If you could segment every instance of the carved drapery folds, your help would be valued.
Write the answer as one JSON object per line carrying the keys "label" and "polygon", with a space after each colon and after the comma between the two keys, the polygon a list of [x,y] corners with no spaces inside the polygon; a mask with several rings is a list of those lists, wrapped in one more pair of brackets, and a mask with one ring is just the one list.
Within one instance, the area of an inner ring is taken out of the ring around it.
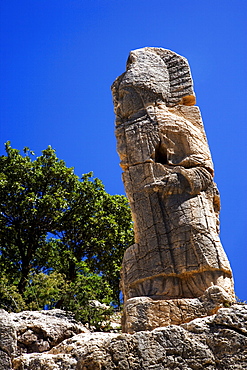
{"label": "carved drapery folds", "polygon": [[219,238],[219,224],[218,217],[220,205],[218,190],[213,180],[214,171],[211,157],[199,109],[195,104],[195,97],[189,65],[186,59],[171,51],[160,48],[145,47],[131,52],[127,62],[127,71],[117,78],[112,87],[116,119],[117,150],[120,157],[120,164],[123,170],[123,180],[133,216],[135,235],[135,244],[126,250],[122,268],[122,286],[125,302],[130,298],[145,296],[155,300],[162,299],[196,298],[202,296],[208,288],[215,285],[221,287],[233,300],[234,294],[231,268]]}

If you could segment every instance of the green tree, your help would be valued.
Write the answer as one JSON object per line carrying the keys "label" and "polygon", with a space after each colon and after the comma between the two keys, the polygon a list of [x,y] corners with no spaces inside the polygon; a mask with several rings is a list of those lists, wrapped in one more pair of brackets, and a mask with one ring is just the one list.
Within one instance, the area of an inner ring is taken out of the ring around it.
{"label": "green tree", "polygon": [[[49,306],[46,301],[41,299],[41,288],[37,289],[38,285],[33,276],[38,273],[44,285],[48,280],[43,276],[56,273],[58,278],[63,276],[65,286],[76,285],[80,275],[85,277],[85,268],[87,272],[87,277],[96,275],[112,289],[111,300],[119,306],[119,271],[124,250],[133,242],[133,233],[130,212],[126,198],[120,195],[109,195],[100,180],[92,177],[92,173],[84,175],[80,179],[74,173],[73,168],[66,167],[65,162],[57,158],[55,150],[49,146],[39,157],[33,159],[33,154],[28,148],[24,148],[24,155],[21,155],[19,150],[13,149],[8,141],[5,145],[7,156],[0,156],[0,263],[2,283],[2,291],[12,291],[30,305],[31,296],[30,289],[35,286],[39,296],[39,302]],[[50,306],[63,306],[63,297],[54,293]],[[42,304],[37,304],[40,309]],[[108,302],[110,298],[107,292]],[[6,286],[6,276],[8,282]]]}
{"label": "green tree", "polygon": [[18,150],[12,148],[8,142],[6,148],[7,156],[0,157],[0,229],[1,251],[1,259],[7,271],[12,272],[13,279],[18,279],[18,288],[20,295],[24,292],[27,281],[28,274],[32,268],[41,269],[37,256],[47,250],[46,246],[48,233],[56,235],[57,231],[61,226],[60,221],[73,199],[73,194],[77,188],[78,178],[74,174],[72,169],[66,167],[64,162],[57,158],[54,150],[50,147],[43,151],[43,155],[32,161],[30,156],[31,152],[26,147],[24,150],[26,156],[21,156]]}
{"label": "green tree", "polygon": [[[113,289],[114,297],[114,303],[120,306],[119,295],[119,273],[124,251],[127,247],[133,243],[133,233],[130,212],[126,197],[119,195],[110,195],[105,191],[102,183],[97,179],[94,181],[88,181],[88,175],[84,175],[80,188],[76,195],[75,204],[63,218],[63,229],[59,236],[59,240],[52,240],[55,244],[55,252],[59,251],[59,255],[52,259],[57,264],[58,262],[62,269],[59,271],[59,266],[54,266],[58,271],[65,273],[68,277],[73,282],[80,264],[77,263],[84,259],[91,271],[103,276]],[[59,248],[56,247],[56,243],[60,244]],[[62,262],[66,259],[67,263]]]}

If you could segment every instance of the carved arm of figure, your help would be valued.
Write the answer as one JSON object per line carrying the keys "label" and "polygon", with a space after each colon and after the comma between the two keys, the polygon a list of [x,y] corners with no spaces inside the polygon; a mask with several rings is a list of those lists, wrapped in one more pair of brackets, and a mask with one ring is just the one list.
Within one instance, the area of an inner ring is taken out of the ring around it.
{"label": "carved arm of figure", "polygon": [[186,192],[192,195],[196,195],[205,190],[212,184],[212,174],[206,169],[202,167],[190,168],[185,168],[181,166],[176,166],[170,170],[170,174],[158,179],[154,182],[145,186],[145,190],[150,191],[162,192],[163,196],[164,195],[180,194]]}

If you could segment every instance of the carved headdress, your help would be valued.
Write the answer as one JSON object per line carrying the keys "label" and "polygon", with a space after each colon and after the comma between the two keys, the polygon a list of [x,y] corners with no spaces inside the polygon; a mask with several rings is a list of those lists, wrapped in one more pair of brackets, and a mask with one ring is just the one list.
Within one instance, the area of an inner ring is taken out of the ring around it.
{"label": "carved headdress", "polygon": [[[187,105],[195,105],[195,97],[193,87],[193,83],[189,66],[187,59],[169,50],[161,48],[147,47],[131,51],[127,63],[126,71],[116,80],[112,86],[113,93],[115,100],[115,108],[121,98],[121,92],[130,90],[133,97],[133,89],[136,91],[137,95],[142,96],[142,92],[146,94],[144,98],[145,102],[157,100],[165,102],[166,106],[171,107],[178,104]],[[135,105],[138,103],[136,99]]]}

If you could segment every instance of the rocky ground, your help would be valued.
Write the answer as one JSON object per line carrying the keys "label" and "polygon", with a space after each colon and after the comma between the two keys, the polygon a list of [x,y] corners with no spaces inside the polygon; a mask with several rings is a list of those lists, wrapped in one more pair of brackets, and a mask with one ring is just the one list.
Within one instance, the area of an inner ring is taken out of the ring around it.
{"label": "rocky ground", "polygon": [[4,310],[0,310],[0,370],[68,370],[110,370],[114,369],[151,370],[161,370],[172,369],[176,370],[217,369],[224,369],[238,370],[247,369],[247,305],[236,304],[229,308],[222,308],[214,315],[196,319],[181,325],[174,325],[158,328],[152,331],[144,331],[133,334],[89,332],[83,325],[77,322],[71,317],[66,316],[64,311],[57,310],[34,312],[8,313]]}

